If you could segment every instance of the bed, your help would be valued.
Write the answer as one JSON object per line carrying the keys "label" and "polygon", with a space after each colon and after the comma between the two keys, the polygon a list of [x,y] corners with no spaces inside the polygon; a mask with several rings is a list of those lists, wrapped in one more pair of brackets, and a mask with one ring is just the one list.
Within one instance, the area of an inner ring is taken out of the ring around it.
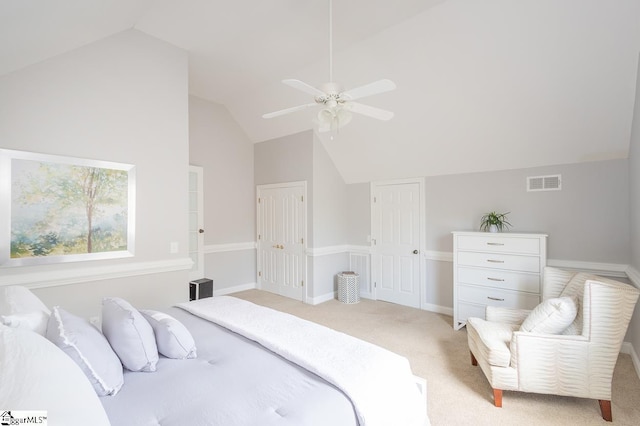
{"label": "bed", "polygon": [[[162,311],[187,329],[197,349],[197,357],[174,359],[159,355],[151,371],[131,371],[123,369],[122,384],[117,391],[93,398],[98,401],[83,402],[86,412],[77,415],[83,420],[78,422],[71,418],[68,411],[35,398],[40,405],[30,407],[28,397],[20,400],[6,384],[4,368],[25,370],[32,368],[26,365],[10,366],[8,358],[15,358],[17,354],[8,353],[7,346],[15,346],[15,338],[6,341],[6,334],[23,332],[17,327],[0,327],[0,334],[5,340],[0,352],[0,366],[3,370],[3,381],[0,385],[0,408],[48,410],[51,424],[81,424],[89,416],[96,420],[91,424],[172,426],[179,425],[305,425],[364,426],[390,425],[423,426],[429,424],[426,414],[426,386],[423,380],[413,376],[406,359],[376,346],[316,324],[233,297],[221,296],[180,304]],[[87,386],[80,386],[82,398],[89,399]],[[33,374],[42,376],[43,372],[35,369]],[[65,382],[72,376],[65,374]],[[29,360],[21,359],[22,365]]]}

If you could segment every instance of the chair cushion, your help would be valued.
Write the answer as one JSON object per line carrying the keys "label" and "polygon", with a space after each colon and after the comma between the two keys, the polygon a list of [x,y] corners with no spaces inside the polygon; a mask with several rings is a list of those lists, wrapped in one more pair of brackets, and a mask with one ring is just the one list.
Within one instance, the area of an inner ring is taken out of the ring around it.
{"label": "chair cushion", "polygon": [[558,334],[565,330],[575,319],[577,312],[576,302],[574,297],[563,297],[548,299],[536,306],[522,324],[520,328],[521,331],[548,334]]}
{"label": "chair cushion", "polygon": [[[509,367],[511,355],[509,347],[513,332],[517,330],[520,326],[517,324],[512,324],[486,321],[479,318],[472,317],[467,319],[467,327],[472,327],[480,340],[475,342],[481,353],[476,355],[476,357],[484,358],[491,366],[505,367]],[[469,333],[470,338],[475,338],[474,333]]]}

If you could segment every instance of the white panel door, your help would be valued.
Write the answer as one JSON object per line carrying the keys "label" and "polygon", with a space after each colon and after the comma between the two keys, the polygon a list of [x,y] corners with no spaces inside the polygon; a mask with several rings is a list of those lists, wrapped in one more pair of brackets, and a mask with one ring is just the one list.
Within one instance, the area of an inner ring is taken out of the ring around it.
{"label": "white panel door", "polygon": [[306,204],[305,200],[306,186],[304,182],[288,184],[259,186],[257,211],[258,221],[258,280],[259,288],[301,301],[305,301],[304,283],[306,279],[306,257],[305,250],[306,220]]}
{"label": "white panel door", "polygon": [[372,265],[372,273],[377,299],[414,307],[420,307],[420,300],[423,262],[420,254],[422,246],[421,231],[421,186],[419,182],[404,183],[372,184],[372,242],[373,246]]}
{"label": "white panel door", "polygon": [[203,168],[196,166],[190,166],[189,173],[189,226],[188,233],[189,255],[193,263],[189,276],[189,280],[199,279],[204,277],[204,229],[203,222],[204,218],[203,213]]}

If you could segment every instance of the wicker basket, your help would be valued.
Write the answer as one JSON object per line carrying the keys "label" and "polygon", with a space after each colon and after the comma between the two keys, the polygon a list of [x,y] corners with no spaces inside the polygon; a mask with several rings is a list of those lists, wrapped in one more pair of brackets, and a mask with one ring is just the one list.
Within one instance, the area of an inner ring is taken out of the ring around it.
{"label": "wicker basket", "polygon": [[338,274],[338,300],[343,303],[352,304],[360,302],[359,293],[359,275],[353,272],[344,272]]}

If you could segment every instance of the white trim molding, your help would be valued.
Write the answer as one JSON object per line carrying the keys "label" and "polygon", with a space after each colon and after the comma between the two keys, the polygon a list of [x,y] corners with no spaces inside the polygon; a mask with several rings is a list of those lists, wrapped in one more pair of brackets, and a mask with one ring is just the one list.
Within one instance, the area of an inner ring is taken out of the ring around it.
{"label": "white trim molding", "polygon": [[452,252],[430,251],[430,250],[425,252],[425,256],[427,260],[439,261],[448,262],[453,262],[453,254]]}
{"label": "white trim molding", "polygon": [[257,249],[257,242],[242,242],[240,243],[217,244],[209,245],[205,245],[204,249],[204,253],[207,254],[215,253],[236,251]]}
{"label": "white trim molding", "polygon": [[257,283],[248,283],[215,290],[213,291],[213,295],[216,296],[226,295],[257,288]]}
{"label": "white trim molding", "polygon": [[607,263],[589,262],[569,260],[547,259],[547,265],[549,266],[572,270],[578,270],[578,271],[591,273],[597,275],[626,278],[627,276],[626,272],[629,266],[624,264]]}
{"label": "white trim molding", "polygon": [[180,258],[155,261],[117,264],[113,265],[104,265],[61,270],[57,271],[31,272],[3,276],[0,280],[0,286],[11,285],[21,285],[30,288],[41,288],[83,283],[94,281],[170,272],[192,269],[193,261],[189,258]]}
{"label": "white trim molding", "polygon": [[350,246],[344,245],[339,245],[335,246],[330,246],[314,248],[307,248],[306,253],[309,256],[313,257],[330,255],[348,253],[348,247]]}

